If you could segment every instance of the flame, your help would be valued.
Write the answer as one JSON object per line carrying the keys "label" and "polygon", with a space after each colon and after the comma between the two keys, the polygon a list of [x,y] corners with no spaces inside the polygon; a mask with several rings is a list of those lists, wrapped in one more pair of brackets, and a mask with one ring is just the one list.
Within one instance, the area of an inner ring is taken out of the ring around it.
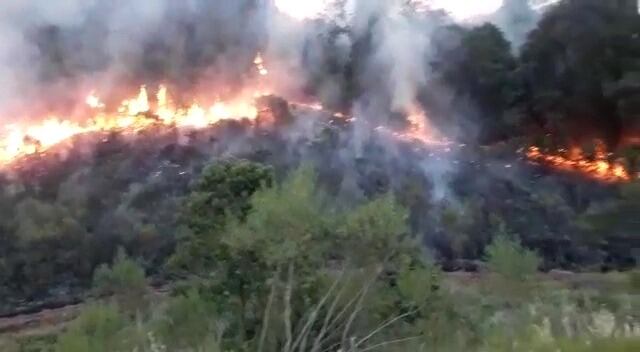
{"label": "flame", "polygon": [[621,162],[609,160],[612,154],[607,152],[605,144],[601,141],[596,141],[594,153],[592,158],[586,157],[584,151],[578,147],[573,147],[568,150],[562,150],[558,153],[550,154],[544,153],[539,147],[533,146],[529,148],[526,154],[527,158],[532,161],[549,166],[560,171],[576,173],[580,174],[595,180],[607,183],[615,183],[628,182],[636,178]]}
{"label": "flame", "polygon": [[[153,126],[161,125],[182,128],[205,128],[225,120],[243,119],[256,120],[259,114],[264,117],[256,105],[256,100],[272,93],[266,78],[269,74],[262,53],[257,53],[253,63],[258,74],[255,84],[230,100],[215,100],[206,104],[195,102],[186,106],[177,106],[173,100],[168,88],[162,84],[156,91],[150,92],[146,86],[141,86],[136,94],[122,101],[115,110],[105,104],[94,90],[85,98],[89,117],[81,122],[49,116],[36,123],[22,123],[6,126],[4,131],[0,130],[0,167],[8,165],[25,156],[43,153],[53,147],[78,135],[87,133],[117,131],[127,133],[134,133]],[[418,109],[412,107],[408,118],[410,125],[407,131],[399,132],[386,127],[382,127],[375,129],[402,141],[427,145],[449,145],[448,141],[439,137],[429,125],[426,116]],[[315,111],[326,112],[325,108],[320,102],[296,103],[292,105]],[[345,114],[337,113],[331,115],[342,118],[348,122],[357,120]]]}
{"label": "flame", "polygon": [[88,107],[94,112],[93,116],[83,123],[74,122],[68,119],[62,119],[55,117],[45,118],[43,122],[24,125],[17,124],[6,126],[4,133],[0,133],[0,165],[6,165],[17,159],[25,156],[44,152],[56,145],[77,135],[92,132],[116,131],[136,132],[154,125],[163,125],[190,128],[204,128],[224,120],[237,119],[246,119],[255,120],[259,114],[254,99],[241,97],[228,101],[216,101],[208,107],[201,105],[197,102],[186,108],[173,107],[167,87],[161,85],[155,95],[156,99],[155,104],[150,103],[148,89],[143,85],[136,96],[123,101],[115,113],[105,113],[106,106],[97,95],[93,92],[88,95],[85,101]]}
{"label": "flame", "polygon": [[446,146],[451,144],[451,141],[441,137],[433,127],[428,124],[428,119],[424,112],[412,106],[406,120],[409,122],[409,127],[407,131],[399,133],[395,133],[396,136],[401,139],[411,141],[416,141],[426,145]]}

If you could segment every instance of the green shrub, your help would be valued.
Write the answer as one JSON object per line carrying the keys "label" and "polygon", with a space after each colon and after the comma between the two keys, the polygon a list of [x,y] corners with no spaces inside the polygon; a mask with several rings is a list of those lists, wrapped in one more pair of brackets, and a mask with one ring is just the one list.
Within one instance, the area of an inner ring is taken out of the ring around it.
{"label": "green shrub", "polygon": [[103,265],[95,270],[93,283],[95,292],[101,296],[112,296],[120,308],[125,312],[134,313],[147,307],[146,306],[147,282],[144,270],[133,260],[127,257],[123,249],[120,249],[112,266]]}
{"label": "green shrub", "polygon": [[125,342],[123,336],[123,332],[127,325],[127,320],[123,317],[115,306],[98,304],[87,308],[76,321],[74,321],[66,332],[60,336],[56,345],[56,352],[112,352],[120,350],[124,347]]}
{"label": "green shrub", "polygon": [[486,260],[491,271],[499,275],[503,278],[512,281],[523,281],[529,278],[536,273],[540,264],[540,260],[536,253],[525,248],[516,240],[511,239],[505,234],[501,233],[496,236],[493,241],[486,249]]}
{"label": "green shrub", "polygon": [[158,334],[158,338],[167,346],[173,349],[180,350],[191,348],[196,349],[204,346],[205,342],[210,342],[214,337],[217,338],[222,331],[217,331],[215,306],[211,301],[204,299],[197,291],[193,290],[184,295],[181,295],[170,299],[167,305],[157,323],[156,330]]}

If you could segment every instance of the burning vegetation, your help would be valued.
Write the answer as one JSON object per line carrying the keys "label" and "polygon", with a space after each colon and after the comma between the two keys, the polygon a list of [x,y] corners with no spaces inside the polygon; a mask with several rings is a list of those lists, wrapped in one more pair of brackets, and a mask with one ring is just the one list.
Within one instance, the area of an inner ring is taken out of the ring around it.
{"label": "burning vegetation", "polygon": [[[228,100],[219,100],[206,104],[195,102],[187,106],[177,106],[166,86],[160,85],[151,100],[147,86],[141,86],[136,96],[123,100],[117,109],[107,106],[95,92],[90,92],[85,101],[88,110],[84,113],[89,117],[80,122],[54,117],[48,117],[41,121],[29,119],[30,123],[24,124],[9,124],[0,138],[0,165],[8,165],[24,156],[47,152],[50,148],[75,136],[88,133],[120,131],[126,133],[134,133],[150,127],[159,125],[198,129],[214,125],[224,120],[241,119],[255,120],[259,115],[256,100],[269,94],[256,88]],[[258,75],[265,76],[269,73],[259,52],[254,61]]]}
{"label": "burning vegetation", "polygon": [[[430,6],[470,1],[328,0],[326,11],[310,10],[306,1],[242,0],[54,1],[0,1],[0,199],[0,331],[3,317],[83,301],[92,293],[115,303],[73,323],[58,337],[47,337],[57,351],[139,350],[320,351],[419,350],[425,346],[454,351],[561,350],[567,336],[588,341],[583,350],[608,350],[592,342],[590,310],[602,313],[601,297],[550,294],[539,279],[548,271],[601,271],[638,269],[640,197],[640,78],[637,65],[640,31],[638,18],[600,0],[565,0],[542,15],[523,0],[509,0],[486,24],[455,22],[473,7],[456,5],[458,16],[449,16]],[[166,305],[146,302],[147,276],[173,291]],[[629,312],[615,311],[622,320],[608,337],[627,329]],[[103,318],[113,322],[103,334],[91,334]],[[460,288],[447,282],[464,270]],[[635,308],[625,296],[616,310]],[[490,282],[476,288],[466,278]],[[551,328],[539,322],[568,322]],[[566,300],[568,309],[555,309]]]}
{"label": "burning vegetation", "polygon": [[530,147],[526,153],[527,158],[533,162],[538,163],[555,170],[562,172],[575,173],[591,179],[607,183],[626,183],[636,179],[640,178],[640,174],[634,174],[624,163],[621,159],[615,157],[613,153],[608,152],[604,142],[597,140],[594,144],[594,152],[589,156],[581,147],[573,147],[567,150],[560,150],[555,153],[544,152],[540,147],[534,146]]}

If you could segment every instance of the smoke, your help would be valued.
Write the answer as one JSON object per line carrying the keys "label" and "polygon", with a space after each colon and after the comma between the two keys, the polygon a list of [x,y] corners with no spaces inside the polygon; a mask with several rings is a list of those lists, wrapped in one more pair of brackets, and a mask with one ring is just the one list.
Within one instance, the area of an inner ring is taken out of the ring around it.
{"label": "smoke", "polygon": [[48,98],[59,101],[67,96],[76,96],[77,91],[89,87],[108,90],[127,83],[138,84],[165,80],[184,87],[218,83],[237,84],[250,66],[256,52],[266,41],[267,9],[258,0],[220,1],[191,0],[178,2],[167,0],[127,1],[72,0],[61,2],[41,0],[7,0],[0,4],[0,111],[6,111],[14,105],[27,105]]}
{"label": "smoke", "polygon": [[507,40],[511,43],[514,50],[518,50],[525,42],[528,34],[537,24],[540,18],[540,14],[533,9],[530,0],[504,0],[503,5],[493,17],[493,22],[502,30],[505,35]]}
{"label": "smoke", "polygon": [[[287,97],[314,95],[327,106],[352,111],[357,117],[351,138],[339,154],[344,165],[352,165],[354,160],[366,155],[373,139],[397,158],[403,157],[392,138],[380,138],[380,127],[393,131],[407,128],[406,115],[423,110],[418,97],[428,88],[430,76],[431,34],[441,23],[426,14],[406,11],[407,2],[399,0],[352,0],[341,8],[343,16],[312,21],[296,21],[278,12],[268,0],[194,0],[182,1],[162,0],[128,1],[69,0],[61,3],[44,0],[8,0],[0,3],[0,115],[9,120],[40,112],[73,111],[75,104],[83,104],[82,97],[95,88],[108,100],[116,102],[126,95],[141,84],[155,85],[163,83],[188,97],[222,87],[226,90],[240,89],[249,77],[256,52],[263,52],[271,73],[277,78],[278,92]],[[439,198],[444,198],[446,174],[452,171],[448,158],[433,160],[426,157],[418,167],[433,181]],[[291,142],[310,135],[309,124],[291,130]]]}
{"label": "smoke", "polygon": [[[417,13],[409,10],[405,1],[359,0],[355,2],[352,28],[355,42],[362,46],[358,49],[366,51],[357,77],[361,91],[355,103],[357,116],[366,118],[356,124],[356,133],[368,137],[367,132],[358,132],[358,129],[365,129],[369,126],[388,125],[392,128],[398,115],[405,116],[424,109],[418,101],[423,92],[430,89],[431,73],[430,64],[433,53],[431,39],[435,31],[442,23],[438,18],[429,13]],[[432,198],[439,202],[449,195],[447,175],[454,172],[453,154],[436,155],[427,151],[417,166],[433,185]],[[360,151],[366,138],[360,139],[356,138],[354,150]],[[421,116],[425,125],[432,125],[428,120],[428,116]]]}

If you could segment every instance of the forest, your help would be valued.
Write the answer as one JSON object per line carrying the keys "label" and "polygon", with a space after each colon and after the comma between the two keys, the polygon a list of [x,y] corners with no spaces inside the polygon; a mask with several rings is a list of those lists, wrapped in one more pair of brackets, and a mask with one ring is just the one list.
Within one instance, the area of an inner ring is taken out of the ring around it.
{"label": "forest", "polygon": [[[304,42],[302,64],[307,70],[304,93],[321,99],[324,111],[313,111],[275,95],[260,98],[261,114],[268,114],[272,124],[258,127],[247,121],[226,121],[187,134],[173,127],[155,126],[131,136],[116,132],[74,137],[73,147],[27,156],[8,172],[0,171],[0,351],[112,352],[137,351],[315,351],[640,351],[640,64],[640,15],[623,1],[565,0],[538,15],[523,9],[510,21],[531,24],[523,34],[494,21],[470,25],[451,22],[442,12],[419,12],[408,1],[401,15],[429,34],[429,53],[418,59],[429,71],[416,98],[434,128],[455,139],[455,146],[440,149],[405,141],[391,143],[385,134],[368,134],[353,153],[354,141],[363,139],[358,123],[342,119],[341,115],[383,114],[394,129],[408,125],[406,112],[393,111],[396,96],[370,72],[380,70],[369,59],[378,56],[380,17],[372,16],[365,25],[336,20],[342,16],[313,21],[315,34]],[[624,167],[626,178],[603,180],[526,157],[533,146],[541,153],[566,157],[574,147],[586,162],[606,162]],[[79,308],[70,316],[30,334],[5,323],[17,318],[72,306]],[[52,44],[59,40],[49,27],[46,32]],[[349,38],[349,56],[344,58],[345,37]],[[310,124],[304,117],[311,114],[320,116]]]}

